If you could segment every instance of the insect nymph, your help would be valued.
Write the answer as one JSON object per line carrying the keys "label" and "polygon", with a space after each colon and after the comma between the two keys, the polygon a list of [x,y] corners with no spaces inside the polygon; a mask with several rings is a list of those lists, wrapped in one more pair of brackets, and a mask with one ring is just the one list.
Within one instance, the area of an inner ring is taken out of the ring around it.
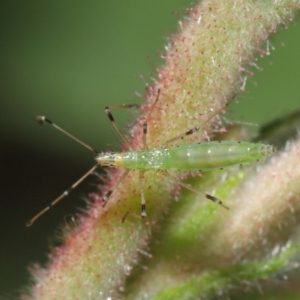
{"label": "insect nymph", "polygon": [[[182,145],[174,147],[168,147],[169,144],[186,136],[193,134],[198,131],[201,127],[197,126],[165,142],[162,147],[149,149],[147,143],[148,120],[153,110],[159,99],[160,90],[158,92],[156,98],[143,124],[143,147],[139,150],[133,150],[128,140],[121,132],[117,126],[109,109],[116,108],[128,108],[137,106],[139,105],[123,105],[106,107],[105,111],[113,126],[123,140],[128,146],[129,150],[122,152],[98,152],[90,146],[55,124],[44,116],[39,116],[35,118],[41,123],[46,122],[65,134],[94,153],[97,164],[94,166],[68,189],[64,192],[49,205],[28,221],[26,225],[30,226],[43,214],[63,198],[89,175],[94,172],[98,166],[123,168],[125,171],[110,190],[103,197],[104,207],[113,191],[131,170],[139,171],[139,177],[141,204],[141,216],[146,218],[146,203],[144,195],[144,173],[147,171],[154,171],[159,172],[166,176],[177,184],[194,192],[199,194],[203,194],[207,199],[227,208],[220,199],[208,194],[198,191],[174,177],[168,171],[172,170],[187,171],[192,171],[220,169],[231,166],[248,164],[263,158],[270,156],[275,152],[275,148],[271,145],[246,142],[219,141]],[[218,111],[210,116],[201,126],[202,126],[217,115]]]}

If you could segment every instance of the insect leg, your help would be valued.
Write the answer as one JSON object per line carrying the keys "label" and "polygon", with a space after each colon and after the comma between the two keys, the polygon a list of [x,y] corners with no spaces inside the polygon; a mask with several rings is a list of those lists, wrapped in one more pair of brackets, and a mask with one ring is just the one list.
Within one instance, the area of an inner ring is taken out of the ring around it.
{"label": "insect leg", "polygon": [[133,149],[132,148],[128,140],[127,139],[120,130],[117,125],[111,112],[110,113],[110,109],[119,108],[126,108],[139,107],[139,105],[137,104],[121,104],[123,105],[106,106],[105,108],[105,112],[112,124],[115,129],[119,135],[127,145],[128,145],[129,149]]}
{"label": "insect leg", "polygon": [[129,215],[135,218],[140,219],[142,218],[141,215],[138,215],[129,211],[127,211],[121,220],[123,224]]}
{"label": "insect leg", "polygon": [[148,128],[148,121],[159,99],[160,91],[160,89],[158,89],[157,95],[155,100],[146,118],[146,119],[143,124],[143,149],[148,149],[148,146],[146,140]]}
{"label": "insect leg", "polygon": [[177,184],[187,189],[196,193],[196,194],[203,195],[209,200],[210,200],[218,204],[227,209],[229,209],[228,207],[223,204],[221,200],[209,194],[201,192],[193,188],[189,185],[182,182],[176,178],[166,171],[162,171],[163,174],[171,180]]}
{"label": "insect leg", "polygon": [[182,139],[183,139],[187,136],[193,134],[201,129],[204,125],[210,121],[229,105],[234,99],[236,95],[235,93],[234,96],[224,105],[219,109],[211,114],[207,119],[198,126],[194,127],[175,137],[165,142],[163,146],[167,146],[168,144],[172,143],[177,140]]}
{"label": "insect leg", "polygon": [[197,126],[191,129],[186,131],[186,132],[175,137],[165,142],[164,145],[165,146],[169,144],[174,142],[175,141],[180,139],[184,139],[185,137],[194,133],[198,131],[204,124],[204,122],[201,127]]}
{"label": "insect leg", "polygon": [[125,170],[125,171],[122,175],[108,192],[107,191],[105,195],[104,195],[102,199],[104,202],[103,206],[104,208],[107,203],[109,199],[109,198],[113,192],[113,191],[119,184],[128,174],[130,170]]}
{"label": "insect leg", "polygon": [[140,171],[139,176],[140,191],[141,203],[141,217],[145,217],[147,216],[146,209],[146,203],[144,193],[144,173],[145,173],[144,171]]}
{"label": "insect leg", "polygon": [[46,207],[32,218],[26,224],[27,227],[31,226],[36,220],[53,206],[69,194],[71,190],[73,190],[78,185],[89,175],[94,172],[94,171],[98,166],[98,164],[97,164],[94,166],[78,180],[67,190],[65,191],[58,197],[53,201]]}

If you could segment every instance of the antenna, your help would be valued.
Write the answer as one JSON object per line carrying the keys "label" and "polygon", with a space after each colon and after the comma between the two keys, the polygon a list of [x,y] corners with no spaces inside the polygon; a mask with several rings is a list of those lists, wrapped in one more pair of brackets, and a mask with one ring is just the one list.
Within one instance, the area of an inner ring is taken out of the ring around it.
{"label": "antenna", "polygon": [[[70,188],[65,191],[58,197],[54,200],[46,207],[38,213],[26,223],[26,226],[29,227],[41,216],[46,212],[53,206],[69,194],[71,190],[72,190],[78,186],[86,177],[95,171],[95,170],[98,166],[98,164],[96,164],[86,173],[75,182]],[[93,148],[68,132],[60,127],[44,116],[37,116],[36,119],[41,125],[45,122],[46,122],[52,126],[80,144],[94,153],[98,152]]]}
{"label": "antenna", "polygon": [[44,122],[46,122],[51,125],[55,128],[60,131],[66,135],[70,138],[74,140],[78,143],[82,145],[91,151],[95,153],[97,152],[96,150],[76,137],[60,127],[44,116],[37,116],[36,119],[40,124],[44,124]]}
{"label": "antenna", "polygon": [[75,182],[69,189],[65,191],[58,197],[53,201],[46,207],[38,213],[26,223],[26,226],[29,227],[41,216],[62,199],[67,196],[70,192],[72,190],[78,185],[89,175],[98,167],[98,164],[96,164],[96,165],[91,168],[93,169],[91,169]]}

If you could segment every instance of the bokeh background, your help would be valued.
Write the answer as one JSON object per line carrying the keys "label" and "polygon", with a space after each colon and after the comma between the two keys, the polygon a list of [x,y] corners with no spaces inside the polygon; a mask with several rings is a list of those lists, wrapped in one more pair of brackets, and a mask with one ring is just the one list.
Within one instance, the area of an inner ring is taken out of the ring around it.
{"label": "bokeh background", "polygon": [[[190,0],[115,1],[5,1],[0,3],[0,192],[0,299],[6,299],[18,295],[18,291],[28,280],[27,266],[35,262],[45,263],[47,250],[58,242],[53,237],[59,224],[72,221],[70,216],[85,206],[82,196],[95,189],[96,179],[91,177],[67,198],[48,213],[30,228],[25,227],[25,222],[68,187],[94,164],[93,155],[49,126],[38,126],[33,116],[43,114],[99,150],[104,150],[120,143],[103,110],[105,105],[142,102],[145,86],[155,74],[155,68],[161,65],[162,61],[159,57],[169,34],[175,32],[179,16],[192,4]],[[258,124],[264,123],[300,107],[300,22],[289,23],[288,31],[282,27],[270,41],[275,50],[267,57],[258,60],[257,64],[261,70],[251,67],[255,74],[253,78],[248,78],[247,92],[239,97],[239,103],[231,104],[228,118]],[[130,111],[113,112],[122,129],[130,119]]]}

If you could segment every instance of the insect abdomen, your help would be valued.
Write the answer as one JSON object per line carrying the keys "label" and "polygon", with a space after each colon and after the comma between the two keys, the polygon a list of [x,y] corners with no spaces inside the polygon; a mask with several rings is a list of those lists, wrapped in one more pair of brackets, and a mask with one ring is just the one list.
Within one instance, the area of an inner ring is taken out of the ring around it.
{"label": "insect abdomen", "polygon": [[196,144],[184,145],[176,147],[161,149],[155,149],[124,152],[123,155],[123,167],[128,169],[139,170],[180,170],[185,171],[218,169],[237,165],[244,165],[272,155],[275,151],[274,147],[270,145],[250,143],[248,142],[237,142],[226,141],[222,142],[207,142]]}
{"label": "insect abdomen", "polygon": [[250,163],[269,156],[275,152],[274,146],[262,144],[257,144],[246,142],[237,142],[225,141],[223,142],[207,142],[196,144],[185,145],[169,149],[169,159],[171,163],[169,163],[169,169],[184,170],[209,170],[219,168],[217,169],[238,165],[242,165]]}

